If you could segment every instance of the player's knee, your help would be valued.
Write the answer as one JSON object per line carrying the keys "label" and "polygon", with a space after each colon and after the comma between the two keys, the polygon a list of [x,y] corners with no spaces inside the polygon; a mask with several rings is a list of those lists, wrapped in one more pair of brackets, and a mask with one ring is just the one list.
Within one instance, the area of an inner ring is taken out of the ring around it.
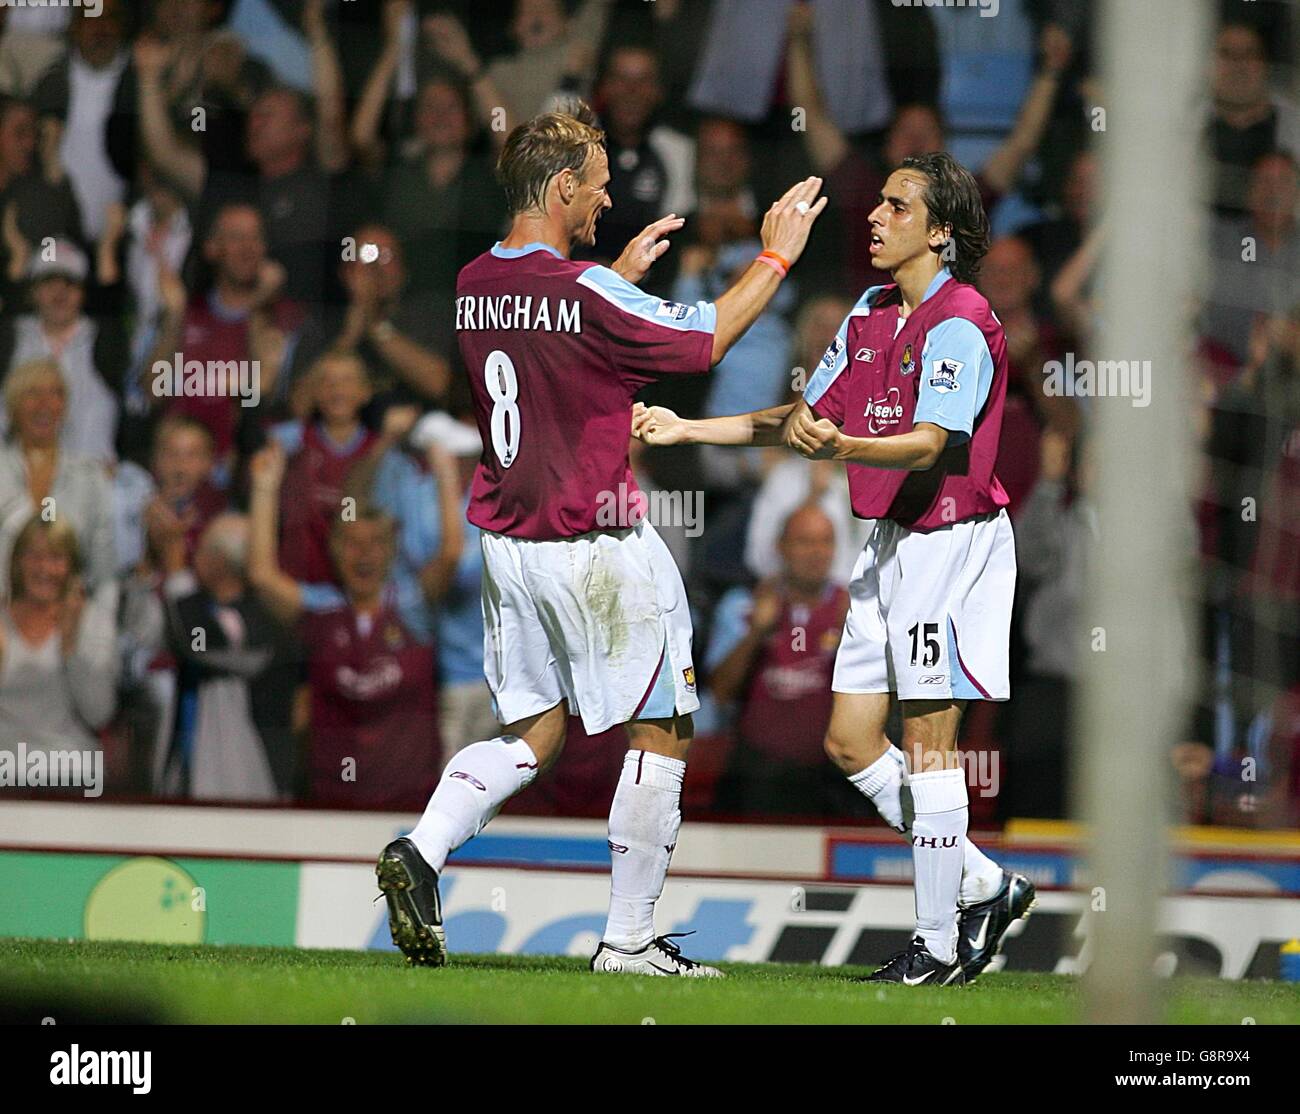
{"label": "player's knee", "polygon": [[675,713],[671,719],[644,720],[630,722],[626,725],[630,747],[685,761],[694,732],[693,717],[689,714]]}
{"label": "player's knee", "polygon": [[843,772],[850,775],[856,773],[870,765],[889,747],[888,739],[881,735],[878,739],[867,736],[859,737],[849,736],[835,730],[833,726],[825,734],[823,745],[825,753],[831,762]]}
{"label": "player's knee", "polygon": [[529,745],[537,756],[539,774],[551,767],[558,759],[563,749],[567,733],[564,728],[538,733],[536,739],[528,739]]}
{"label": "player's knee", "polygon": [[539,773],[554,764],[563,749],[567,734],[568,719],[566,706],[563,704],[507,728],[507,733],[516,735],[526,743],[536,756]]}

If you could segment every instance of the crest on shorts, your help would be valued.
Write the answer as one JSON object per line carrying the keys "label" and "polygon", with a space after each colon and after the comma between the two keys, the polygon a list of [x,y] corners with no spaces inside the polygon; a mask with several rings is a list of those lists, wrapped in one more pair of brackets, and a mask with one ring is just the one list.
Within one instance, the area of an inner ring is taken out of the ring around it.
{"label": "crest on shorts", "polygon": [[916,367],[913,350],[913,345],[909,342],[904,348],[900,365],[900,373],[905,376],[911,374],[915,371]]}
{"label": "crest on shorts", "polygon": [[693,666],[689,666],[683,669],[683,676],[686,687],[689,691],[694,692],[696,687],[695,672]]}

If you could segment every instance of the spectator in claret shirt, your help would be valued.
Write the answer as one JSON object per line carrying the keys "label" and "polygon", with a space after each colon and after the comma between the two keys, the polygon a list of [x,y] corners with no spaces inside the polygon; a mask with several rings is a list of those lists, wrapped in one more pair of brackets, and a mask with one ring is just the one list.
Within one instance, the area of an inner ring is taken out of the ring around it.
{"label": "spectator in claret shirt", "polygon": [[146,533],[146,549],[156,567],[167,567],[163,555],[170,547],[179,544],[184,568],[192,565],[199,538],[212,520],[226,509],[227,496],[210,481],[214,459],[212,435],[202,424],[191,418],[178,415],[162,420],[155,431],[152,463],[153,497],[144,508],[143,521]]}
{"label": "spectator in claret shirt", "polygon": [[481,605],[482,556],[477,526],[461,521],[465,537],[460,559],[452,567],[449,554],[428,572],[429,562],[443,552],[444,485],[452,484],[463,508],[467,505],[470,482],[483,446],[477,429],[440,412],[430,413],[413,427],[415,412],[407,408],[392,408],[386,416],[383,436],[389,448],[352,474],[359,499],[368,499],[392,516],[398,524],[397,554],[393,573],[398,599],[437,602],[440,725],[445,759],[474,742],[495,737],[501,732],[483,674],[483,623]]}
{"label": "spectator in claret shirt", "polygon": [[309,373],[308,391],[312,402],[312,418],[275,427],[272,433],[289,455],[281,500],[280,563],[287,575],[308,583],[335,583],[335,572],[330,554],[330,536],[333,523],[344,513],[344,491],[350,471],[373,452],[378,439],[360,420],[361,413],[372,394],[365,364],[355,355],[344,352],[330,352],[319,358]]}
{"label": "spectator in claret shirt", "polygon": [[735,704],[740,709],[734,750],[717,792],[716,808],[728,813],[815,817],[863,813],[862,799],[826,759],[822,742],[830,721],[832,669],[848,604],[848,593],[829,578],[835,551],[835,529],[829,518],[815,505],[797,509],[786,522],[778,545],[782,560],[781,574],[751,590],[735,587],[719,601],[706,661],[709,690],[721,705]]}
{"label": "spectator in claret shirt", "polygon": [[[336,518],[331,535],[331,552],[340,586],[301,583],[285,573],[275,557],[276,519],[284,473],[284,450],[272,443],[251,461],[252,581],[269,608],[285,625],[296,625],[309,652],[310,717],[309,796],[315,803],[389,809],[419,808],[426,800],[438,776],[441,751],[437,722],[435,630],[433,612],[426,599],[402,598],[392,577],[396,540],[394,520],[371,507],[359,507],[355,517]],[[420,580],[429,597],[435,597],[459,561],[462,541],[460,496],[454,481],[440,484],[443,544],[421,571]]]}
{"label": "spectator in claret shirt", "polygon": [[[238,433],[251,412],[264,413],[272,410],[290,338],[301,321],[300,307],[280,295],[285,281],[285,269],[268,257],[262,222],[254,207],[234,203],[219,210],[203,246],[203,258],[213,275],[207,289],[190,297],[173,274],[162,273],[162,294],[166,309],[151,358],[141,368],[141,385],[163,414],[187,414],[204,424],[213,436],[218,477],[227,482],[235,462]],[[178,355],[183,365],[194,361],[204,366],[244,363],[257,371],[258,408],[244,406],[236,383],[228,383],[226,393],[176,396],[171,372]]]}

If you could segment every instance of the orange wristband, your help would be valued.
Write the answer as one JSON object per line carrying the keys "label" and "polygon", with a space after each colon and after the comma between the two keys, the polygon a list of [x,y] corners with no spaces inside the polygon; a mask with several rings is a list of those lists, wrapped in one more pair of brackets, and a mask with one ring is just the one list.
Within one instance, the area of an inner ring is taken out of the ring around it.
{"label": "orange wristband", "polygon": [[756,261],[772,267],[782,278],[786,277],[790,269],[790,262],[771,250],[765,250],[756,257]]}

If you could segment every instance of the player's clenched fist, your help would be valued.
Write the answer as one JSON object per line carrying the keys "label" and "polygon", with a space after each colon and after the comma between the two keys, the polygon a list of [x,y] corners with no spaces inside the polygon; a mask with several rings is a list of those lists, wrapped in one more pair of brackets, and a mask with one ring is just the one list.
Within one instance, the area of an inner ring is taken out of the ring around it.
{"label": "player's clenched fist", "polygon": [[643,403],[636,402],[633,409],[632,426],[632,434],[646,444],[660,447],[683,443],[686,439],[687,423],[673,411],[663,406],[646,407]]}
{"label": "player's clenched fist", "polygon": [[834,457],[839,444],[840,430],[828,419],[816,419],[807,408],[799,408],[792,417],[786,431],[786,445],[809,459],[830,459]]}
{"label": "player's clenched fist", "polygon": [[823,182],[820,177],[809,177],[793,186],[769,208],[764,218],[761,234],[764,249],[776,253],[792,264],[798,259],[805,247],[811,228],[829,200],[825,197],[817,198]]}

